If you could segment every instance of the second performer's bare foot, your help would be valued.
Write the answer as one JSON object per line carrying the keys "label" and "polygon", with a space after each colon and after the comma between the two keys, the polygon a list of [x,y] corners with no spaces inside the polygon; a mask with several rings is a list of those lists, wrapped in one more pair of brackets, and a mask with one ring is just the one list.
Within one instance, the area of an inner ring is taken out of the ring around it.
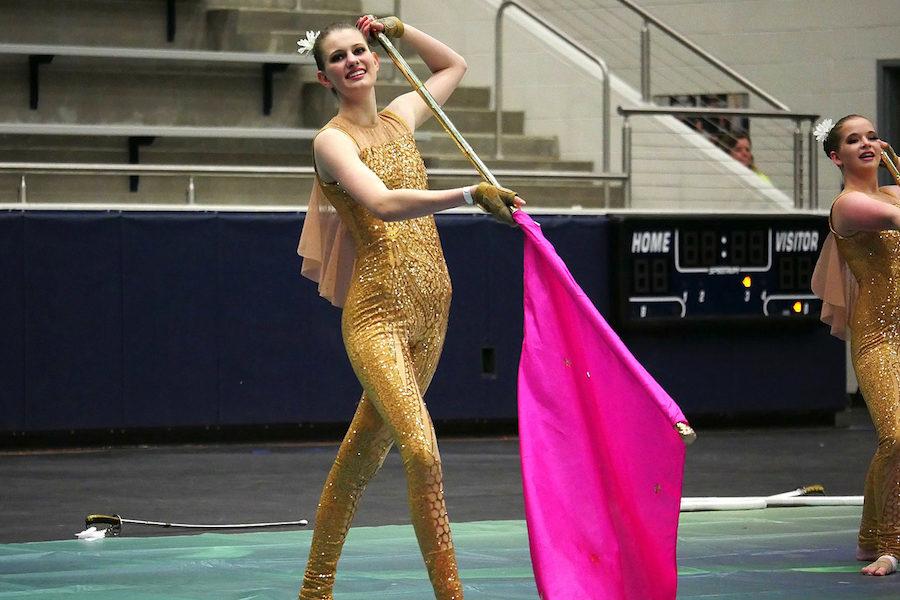
{"label": "second performer's bare foot", "polygon": [[897,568],[897,559],[889,555],[883,555],[860,571],[865,575],[878,576],[884,576],[889,575],[895,572]]}
{"label": "second performer's bare foot", "polygon": [[869,562],[874,561],[877,557],[877,551],[874,549],[866,549],[860,546],[857,546],[856,553],[856,560]]}

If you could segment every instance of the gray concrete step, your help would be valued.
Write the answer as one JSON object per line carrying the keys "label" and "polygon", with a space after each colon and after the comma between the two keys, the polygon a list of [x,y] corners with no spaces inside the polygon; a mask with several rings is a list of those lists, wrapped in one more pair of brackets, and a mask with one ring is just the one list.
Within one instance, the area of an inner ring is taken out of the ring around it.
{"label": "gray concrete step", "polygon": [[[504,153],[511,157],[542,160],[559,158],[559,148],[558,139],[554,137],[519,135],[503,135],[503,142]],[[450,155],[457,151],[457,147],[454,141],[445,135],[435,135],[430,139],[420,141],[418,145],[423,155]],[[495,141],[493,133],[463,133],[473,150],[484,160],[489,161],[495,152]]]}
{"label": "gray concrete step", "polygon": [[84,0],[60,2],[49,0],[4,0],[0,5],[0,40],[9,43],[30,43],[117,46],[152,48],[202,48],[205,40],[204,7],[200,1],[184,1],[176,3],[176,30],[174,42],[168,42],[166,38],[167,28],[166,3],[158,0]]}
{"label": "gray concrete step", "polygon": [[279,10],[310,11],[323,10],[340,10],[362,14],[363,9],[361,0],[204,0],[203,4],[206,9],[251,9],[266,10],[270,9]]}
{"label": "gray concrete step", "polygon": [[206,38],[207,48],[218,50],[260,52],[278,52],[291,53],[297,50],[297,40],[309,30],[318,31],[335,22],[352,22],[359,16],[358,12],[329,9],[303,12],[272,10],[265,11],[255,10],[211,10],[206,13]]}
{"label": "gray concrete step", "polygon": [[[514,158],[494,159],[486,159],[482,157],[488,168],[492,170],[520,170],[543,171],[574,171],[591,172],[595,165],[589,161],[581,161],[546,159],[542,160]],[[471,167],[471,163],[458,153],[444,156],[438,155],[430,155],[423,157],[427,168],[449,168],[458,169]]]}
{"label": "gray concrete step", "polygon": [[[159,152],[171,163],[184,162],[191,164],[212,164],[231,155],[251,161],[256,157],[266,157],[270,162],[277,155],[294,157],[289,163],[268,162],[270,164],[308,164],[311,148],[310,139],[251,139],[241,138],[223,139],[201,138],[158,138],[153,144],[140,152],[144,157]],[[36,135],[0,135],[0,156],[5,160],[36,160],[61,161],[60,156],[72,152],[88,152],[97,149],[107,152],[121,152],[124,157],[127,139],[118,137],[46,136]],[[519,135],[503,135],[505,153],[511,158],[528,159],[546,162],[559,154],[557,138]],[[455,143],[446,135],[436,134],[427,139],[419,140],[418,145],[423,156],[448,156],[458,152]],[[495,144],[493,134],[476,133],[464,136],[483,160],[490,161]],[[16,158],[17,152],[32,158]]]}
{"label": "gray concrete step", "polygon": [[202,4],[205,10],[230,9],[236,10],[246,8],[253,8],[263,10],[268,9],[293,10],[297,8],[298,0],[203,0]]}
{"label": "gray concrete step", "polygon": [[[530,179],[503,178],[502,185],[516,191],[519,196],[526,200],[529,208],[616,208],[624,206],[623,188],[615,183],[609,183],[609,199],[607,203],[604,187],[601,183],[556,181],[548,182]],[[474,175],[469,178],[429,176],[429,186],[433,189],[460,187],[478,182],[478,177]]]}
{"label": "gray concrete step", "polygon": [[[456,108],[449,108],[444,111],[452,123],[465,135],[472,133],[489,133],[495,130],[496,111],[482,109]],[[524,113],[520,112],[504,111],[503,118],[503,132],[511,134],[524,134]],[[443,131],[442,127],[435,118],[431,118],[418,128],[423,131]]]}
{"label": "gray concrete step", "polygon": [[309,30],[318,31],[335,22],[345,22],[354,23],[360,12],[353,10],[343,10],[329,6],[322,9],[298,11],[294,10],[263,10],[241,9],[234,12],[233,26],[236,34],[266,34],[274,31],[289,32],[304,32]]}
{"label": "gray concrete step", "polygon": [[37,110],[30,110],[27,65],[23,60],[0,64],[0,122],[81,124],[114,124],[224,126],[262,127],[266,126],[297,127],[302,119],[301,88],[301,67],[293,66],[274,77],[274,100],[271,115],[265,116],[262,109],[263,95],[260,65],[224,64],[211,66],[202,64],[141,61],[136,63],[116,60],[66,59],[44,66],[41,71],[40,100]]}
{"label": "gray concrete step", "polygon": [[[379,74],[379,79],[384,81],[401,82],[406,82],[405,77],[379,47],[377,49],[382,59]],[[431,71],[417,55],[412,57],[405,57],[407,64],[411,67],[414,74],[423,82],[431,75]]]}
{"label": "gray concrete step", "polygon": [[[330,119],[337,112],[337,103],[333,95],[318,83],[304,82],[300,91],[302,111],[302,126],[309,127],[319,127]],[[444,106],[445,110],[466,109],[488,109],[490,100],[490,89],[485,87],[470,87],[464,86],[457,89]],[[378,82],[376,89],[379,105],[383,106],[398,95],[411,91],[410,87],[406,82],[400,83],[387,82]],[[517,117],[511,117],[514,121]]]}
{"label": "gray concrete step", "polygon": [[[39,110],[29,110],[29,92],[27,84],[27,66],[23,60],[7,61],[0,58],[0,122],[64,123],[127,123],[147,125],[272,126],[295,127],[305,123],[311,127],[319,127],[334,114],[337,106],[332,96],[318,84],[301,80],[312,75],[296,66],[275,76],[274,101],[271,116],[262,114],[262,87],[259,65],[224,64],[208,70],[204,65],[142,61],[136,64],[125,60],[101,60],[68,58],[43,67],[41,79]],[[480,88],[460,88],[447,104],[446,112],[461,131],[489,132],[495,128],[495,111],[466,106],[479,103],[487,97],[487,90]],[[524,112],[504,111],[504,132],[524,134]],[[385,101],[393,97],[381,90],[409,91],[408,87],[389,84],[378,88],[379,94]],[[441,130],[436,121],[430,119],[422,129],[433,131]]]}
{"label": "gray concrete step", "polygon": [[[491,100],[491,88],[487,87],[468,86],[464,83],[456,89],[444,106],[446,108],[490,108]],[[377,85],[376,93],[382,104],[403,93],[411,91],[410,85],[404,80],[397,82],[393,82],[387,79],[381,79]],[[327,93],[326,89],[318,87]]]}

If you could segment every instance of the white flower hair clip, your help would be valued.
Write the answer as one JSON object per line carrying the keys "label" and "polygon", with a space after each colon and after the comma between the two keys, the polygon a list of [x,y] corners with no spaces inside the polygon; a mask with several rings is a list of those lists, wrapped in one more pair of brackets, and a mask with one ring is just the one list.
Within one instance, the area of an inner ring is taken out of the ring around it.
{"label": "white flower hair clip", "polygon": [[306,31],[306,38],[298,41],[298,53],[302,55],[307,55],[311,54],[314,45],[321,31]]}
{"label": "white flower hair clip", "polygon": [[813,130],[813,135],[820,144],[825,141],[834,126],[834,121],[830,118],[826,118],[818,123]]}

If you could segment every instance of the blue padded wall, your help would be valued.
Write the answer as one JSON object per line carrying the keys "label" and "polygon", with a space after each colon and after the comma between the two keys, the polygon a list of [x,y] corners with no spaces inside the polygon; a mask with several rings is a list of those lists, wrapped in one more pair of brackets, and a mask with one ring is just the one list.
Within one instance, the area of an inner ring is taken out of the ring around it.
{"label": "blue padded wall", "polygon": [[344,352],[340,329],[340,310],[319,297],[313,283],[300,277],[300,260],[295,251],[301,225],[298,215],[260,215],[222,214],[219,218],[220,259],[217,275],[220,287],[221,328],[219,394],[219,421],[224,424],[305,422],[325,422],[349,419],[359,398],[360,389]]}
{"label": "blue padded wall", "polygon": [[844,343],[829,335],[827,326],[810,322],[804,327],[776,327],[771,323],[759,323],[755,326],[732,328],[699,325],[691,329],[679,328],[649,332],[624,332],[623,339],[636,357],[678,403],[686,414],[741,414],[815,411],[836,412],[846,407],[844,353]]}
{"label": "blue padded wall", "polygon": [[25,297],[24,274],[24,218],[21,213],[0,213],[0,316],[0,400],[0,430],[22,430],[26,424],[25,383],[24,375],[25,365]]}
{"label": "blue padded wall", "polygon": [[[314,283],[299,277],[300,261],[295,252],[303,213],[181,213],[8,211],[0,213],[0,382],[0,432],[88,429],[341,422],[351,417],[361,390],[346,359],[340,333],[340,311],[318,296]],[[705,326],[622,332],[623,340],[690,416],[697,414],[839,409],[843,401],[843,346],[829,338],[825,326],[803,328]],[[437,220],[454,288],[449,327],[443,358],[426,399],[434,420],[514,419],[516,415],[516,379],[522,332],[522,234],[483,215],[438,215]],[[611,314],[610,221],[604,217],[549,215],[536,217],[581,286],[603,314]],[[492,349],[496,359],[495,373],[482,372],[482,349]]]}
{"label": "blue padded wall", "polygon": [[172,426],[213,423],[212,417],[217,414],[218,360],[221,299],[216,286],[219,260],[217,223],[219,218],[213,214],[155,214],[125,213],[120,217],[123,241],[121,262],[123,319],[124,398],[128,408],[124,416],[126,426]]}
{"label": "blue padded wall", "polygon": [[122,388],[123,376],[123,345],[121,219],[116,213],[28,213],[24,220],[25,350],[26,428],[38,430],[112,427],[123,424],[124,412]]}

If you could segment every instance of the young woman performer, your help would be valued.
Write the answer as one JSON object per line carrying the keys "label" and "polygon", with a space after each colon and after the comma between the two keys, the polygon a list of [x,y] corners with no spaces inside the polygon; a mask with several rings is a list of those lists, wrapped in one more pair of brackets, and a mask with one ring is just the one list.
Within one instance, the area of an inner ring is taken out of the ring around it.
{"label": "young woman performer", "polygon": [[847,115],[830,128],[819,126],[817,132],[824,142],[824,152],[842,172],[844,188],[831,207],[830,226],[833,234],[824,246],[814,277],[814,290],[823,300],[823,320],[832,324],[832,332],[845,339],[844,325],[852,331],[851,344],[852,363],[877,432],[878,445],[866,477],[864,506],[859,535],[858,560],[873,561],[861,571],[868,575],[887,575],[896,571],[900,550],[900,397],[900,230],[900,185],[878,187],[877,170],[887,144],[879,139],[871,121],[858,115]]}
{"label": "young woman performer", "polygon": [[391,37],[403,36],[407,47],[417,51],[432,72],[425,85],[438,103],[446,102],[467,69],[464,59],[446,45],[393,17],[378,20],[366,15],[354,25],[330,25],[311,43],[321,84],[334,92],[339,103],[338,115],[328,122],[313,141],[317,175],[300,243],[304,274],[319,282],[320,293],[342,308],[342,332],[349,359],[363,387],[363,395],[325,484],[318,507],[309,558],[299,598],[306,600],[331,599],[337,563],[358,501],[392,445],[397,445],[405,468],[412,521],[436,597],[440,600],[463,599],[443,493],[441,462],[430,417],[422,399],[440,356],[447,324],[451,287],[432,213],[465,204],[477,204],[503,222],[514,226],[510,210],[524,204],[513,192],[486,184],[448,190],[428,190],[425,169],[411,134],[432,113],[414,91],[398,96],[380,113],[376,107],[375,84],[381,61],[366,40],[376,31]]}

